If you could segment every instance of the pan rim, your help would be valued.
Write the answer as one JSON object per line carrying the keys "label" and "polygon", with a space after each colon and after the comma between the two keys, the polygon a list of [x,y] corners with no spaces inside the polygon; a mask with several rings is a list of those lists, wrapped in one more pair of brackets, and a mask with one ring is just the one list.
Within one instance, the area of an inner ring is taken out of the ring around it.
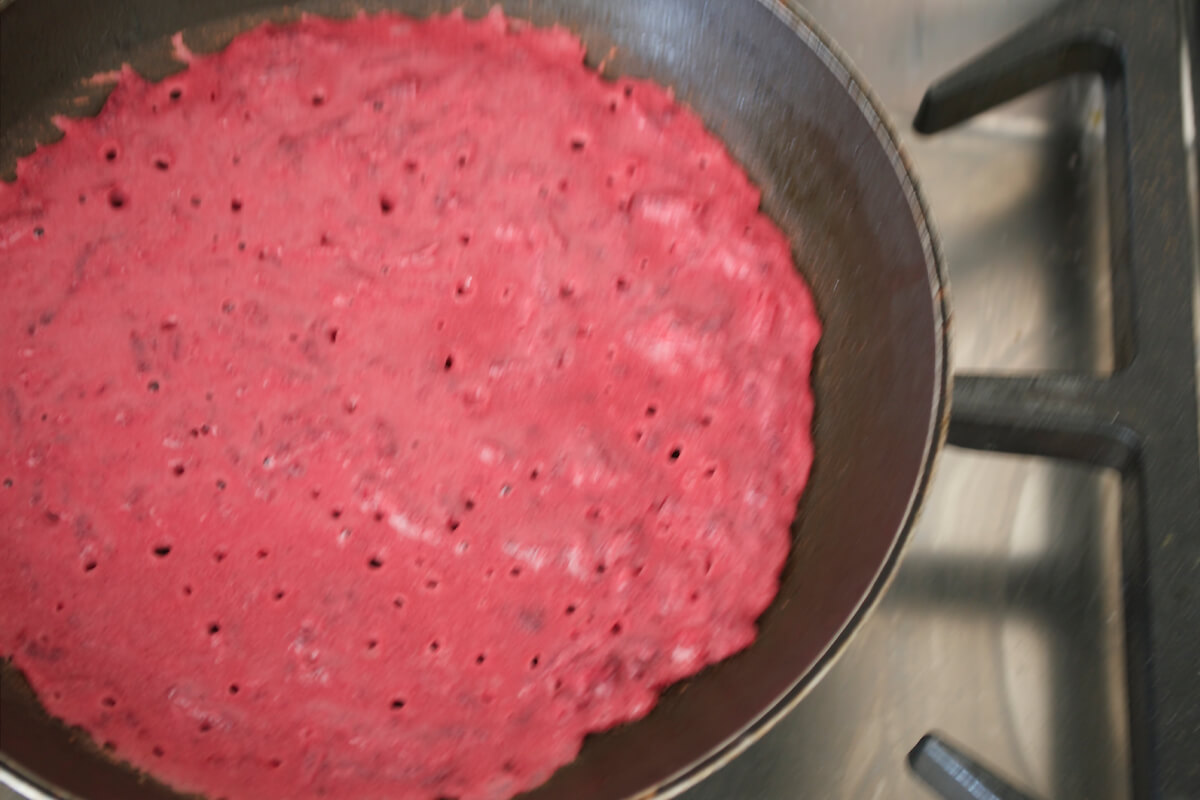
{"label": "pan rim", "polygon": [[935,469],[937,457],[946,442],[952,403],[953,374],[950,365],[950,300],[941,245],[931,220],[928,206],[914,174],[912,164],[882,104],[845,51],[817,25],[811,14],[796,0],[755,0],[791,30],[804,46],[808,47],[846,90],[871,127],[897,176],[917,230],[925,260],[937,327],[934,344],[934,394],[919,475],[910,494],[902,520],[888,552],[856,608],[811,667],[757,717],[713,749],[706,756],[656,784],[630,796],[627,800],[670,799],[706,780],[764,737],[783,717],[793,710],[834,666],[867,616],[873,611],[890,586],[910,538]]}

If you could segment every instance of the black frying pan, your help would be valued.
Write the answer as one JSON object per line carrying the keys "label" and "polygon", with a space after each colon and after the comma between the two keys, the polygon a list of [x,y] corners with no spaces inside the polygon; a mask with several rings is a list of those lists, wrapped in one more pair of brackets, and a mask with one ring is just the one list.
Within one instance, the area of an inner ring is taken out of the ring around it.
{"label": "black frying pan", "polygon": [[[946,353],[946,313],[937,250],[916,188],[890,129],[859,77],[798,9],[780,0],[506,0],[505,11],[539,24],[562,23],[583,37],[594,64],[614,49],[605,72],[650,77],[675,89],[725,142],[763,190],[763,207],[794,241],[796,264],[811,284],[825,329],[815,364],[815,465],[794,525],[794,543],[777,599],[761,619],[759,639],[748,650],[669,690],[647,719],[589,738],[578,758],[527,797],[587,799],[671,795],[704,777],[753,742],[799,699],[832,661],[886,583],[905,541],[946,427],[949,393]],[[180,67],[170,61],[167,37],[180,29],[195,52],[214,50],[259,19],[295,16],[269,0],[16,0],[6,7],[0,4],[0,171],[11,172],[14,156],[49,138],[49,113],[76,113],[81,79],[126,61],[153,78]],[[14,668],[0,667],[0,776],[59,796],[135,800],[176,796],[103,758],[82,736],[47,718]],[[385,6],[419,16],[465,4],[468,14],[483,13],[487,0],[367,0],[367,9]],[[332,0],[303,7],[344,14],[348,5]]]}

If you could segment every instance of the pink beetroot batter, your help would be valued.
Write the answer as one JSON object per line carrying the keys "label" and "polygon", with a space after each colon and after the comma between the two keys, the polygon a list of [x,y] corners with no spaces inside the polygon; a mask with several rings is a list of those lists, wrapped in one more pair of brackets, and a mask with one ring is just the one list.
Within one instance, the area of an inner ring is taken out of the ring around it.
{"label": "pink beetroot batter", "polygon": [[647,81],[606,82],[583,66],[581,42],[567,31],[514,28],[496,13],[479,23],[452,16],[419,23],[393,15],[260,28],[158,85],[125,72],[98,118],[63,123],[66,138],[20,162],[16,184],[0,186],[0,598],[0,650],[25,672],[51,713],[84,727],[116,755],[181,789],[225,798],[502,798],[538,784],[575,755],[585,734],[645,715],[661,688],[750,644],[789,548],[789,525],[811,464],[809,364],[820,329],[782,233],[757,210],[759,193],[695,116]]}

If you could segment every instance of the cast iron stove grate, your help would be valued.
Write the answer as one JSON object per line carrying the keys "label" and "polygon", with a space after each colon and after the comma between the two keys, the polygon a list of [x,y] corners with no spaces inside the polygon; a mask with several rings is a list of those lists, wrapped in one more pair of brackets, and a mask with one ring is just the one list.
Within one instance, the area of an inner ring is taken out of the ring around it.
{"label": "cast iron stove grate", "polygon": [[[1061,77],[1082,73],[1098,74],[1104,84],[1115,367],[1111,376],[1057,373],[1011,377],[972,375],[956,377],[949,442],[971,448],[1057,458],[1117,469],[1121,474],[1122,571],[1132,792],[1136,798],[1200,799],[1200,449],[1197,438],[1197,370],[1194,313],[1196,210],[1189,193],[1185,116],[1189,105],[1181,56],[1187,38],[1194,65],[1200,43],[1200,11],[1195,0],[1080,0],[1060,6],[934,84],[926,93],[913,125],[919,133],[934,134]],[[937,735],[925,737],[909,756],[916,772],[946,798],[1025,798]]]}

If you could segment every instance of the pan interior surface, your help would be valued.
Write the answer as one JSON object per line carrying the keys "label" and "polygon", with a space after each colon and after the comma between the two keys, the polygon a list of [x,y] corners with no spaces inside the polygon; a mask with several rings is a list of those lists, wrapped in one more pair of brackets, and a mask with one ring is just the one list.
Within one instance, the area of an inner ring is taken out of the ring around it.
{"label": "pan interior surface", "polygon": [[[500,3],[509,15],[542,24],[561,23],[584,38],[592,64],[604,61],[606,74],[649,77],[673,89],[729,147],[763,191],[763,207],[791,239],[797,266],[811,286],[825,330],[812,375],[816,401],[814,468],[793,527],[794,543],[776,601],[760,620],[759,639],[749,649],[668,690],[652,714],[638,722],[589,738],[578,758],[526,797],[592,799],[673,794],[734,754],[800,696],[846,639],[882,586],[895,560],[927,480],[946,411],[945,314],[934,246],[917,197],[895,145],[856,78],[798,15],[779,3],[754,0],[515,0]],[[176,70],[168,37],[181,29],[194,52],[210,52],[261,20],[295,18],[299,11],[264,0],[120,0],[83,4],[62,0],[16,0],[0,13],[0,172],[10,172],[16,156],[51,138],[50,114],[80,111],[81,80],[127,61],[151,78]],[[0,666],[0,766],[61,797],[166,798],[179,795],[107,760],[75,733],[47,717],[15,669]],[[336,16],[386,8],[420,17],[462,6],[469,16],[483,14],[489,4],[480,0],[399,0],[353,4],[332,0],[299,7]]]}

